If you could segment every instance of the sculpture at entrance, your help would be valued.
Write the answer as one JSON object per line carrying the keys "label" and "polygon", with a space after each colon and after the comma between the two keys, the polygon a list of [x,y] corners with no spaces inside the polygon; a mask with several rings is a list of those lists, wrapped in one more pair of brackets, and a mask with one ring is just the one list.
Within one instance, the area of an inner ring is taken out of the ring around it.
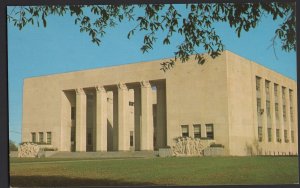
{"label": "sculpture at entrance", "polygon": [[212,144],[215,143],[215,140],[206,140],[197,138],[183,137],[179,137],[174,139],[175,142],[172,148],[172,152],[174,156],[202,156],[203,154],[203,150],[208,147]]}

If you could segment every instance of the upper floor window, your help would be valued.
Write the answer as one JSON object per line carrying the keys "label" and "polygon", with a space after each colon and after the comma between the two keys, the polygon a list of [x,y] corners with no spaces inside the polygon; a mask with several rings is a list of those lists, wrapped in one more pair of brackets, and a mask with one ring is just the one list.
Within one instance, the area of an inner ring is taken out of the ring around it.
{"label": "upper floor window", "polygon": [[274,94],[276,98],[278,95],[278,84],[274,84]]}
{"label": "upper floor window", "polygon": [[260,82],[261,78],[257,76],[256,77],[256,90],[259,91],[260,89]]}
{"label": "upper floor window", "polygon": [[262,127],[258,127],[258,138],[259,142],[262,142]]}
{"label": "upper floor window", "polygon": [[275,103],[275,113],[276,119],[279,119],[279,108],[278,103]]}
{"label": "upper floor window", "polygon": [[293,106],[293,98],[292,100],[293,96],[293,90],[289,90],[289,96],[290,106]]}
{"label": "upper floor window", "polygon": [[266,102],[266,106],[267,116],[270,117],[271,116],[270,107],[270,101],[267,100]]}
{"label": "upper floor window", "polygon": [[285,87],[282,87],[282,102],[285,103],[285,98],[286,100],[285,93]]}
{"label": "upper floor window", "polygon": [[268,96],[270,92],[269,88],[270,90],[270,81],[266,80],[265,83],[265,87],[266,93]]}

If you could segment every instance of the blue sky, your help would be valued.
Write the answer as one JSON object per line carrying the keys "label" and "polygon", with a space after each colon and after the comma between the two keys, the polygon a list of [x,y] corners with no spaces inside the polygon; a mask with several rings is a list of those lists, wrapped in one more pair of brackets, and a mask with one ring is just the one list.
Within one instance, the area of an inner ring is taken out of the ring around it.
{"label": "blue sky", "polygon": [[[55,16],[49,16],[47,19],[47,28],[28,25],[20,31],[11,24],[8,24],[8,68],[9,90],[9,137],[17,143],[21,143],[22,105],[23,79],[29,77],[81,70],[125,64],[164,58],[173,57],[176,47],[182,40],[177,34],[171,41],[171,45],[162,45],[162,40],[159,40],[152,51],[144,54],[140,51],[143,39],[143,33],[136,33],[129,41],[126,34],[135,26],[135,22],[124,22],[112,29],[108,29],[104,37],[100,46],[93,44],[87,34],[79,32],[79,26],[74,24],[74,19],[67,15],[63,17]],[[274,55],[273,48],[268,48],[271,44],[271,39],[274,35],[274,31],[278,26],[278,22],[272,20],[271,16],[265,16],[256,29],[248,32],[242,32],[241,37],[237,37],[233,29],[230,28],[227,23],[218,23],[215,25],[217,32],[221,37],[226,49],[280,73],[292,79],[296,80],[296,52],[291,52],[288,53],[281,50],[279,40],[277,43],[276,52],[278,59]]]}

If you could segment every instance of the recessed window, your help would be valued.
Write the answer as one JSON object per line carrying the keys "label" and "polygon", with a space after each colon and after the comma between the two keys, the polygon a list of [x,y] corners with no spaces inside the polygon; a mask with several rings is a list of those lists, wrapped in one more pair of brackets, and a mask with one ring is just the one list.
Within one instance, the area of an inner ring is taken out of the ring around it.
{"label": "recessed window", "polygon": [[293,107],[290,107],[290,119],[292,123],[294,119],[293,116]]}
{"label": "recessed window", "polygon": [[194,138],[200,138],[201,136],[201,125],[199,124],[195,124],[194,127]]}
{"label": "recessed window", "polygon": [[39,132],[39,142],[42,143],[44,142],[44,136],[43,132]]}
{"label": "recessed window", "polygon": [[259,98],[257,98],[257,113],[259,117],[261,114],[261,99]]}
{"label": "recessed window", "polygon": [[52,137],[51,132],[47,132],[47,144],[51,144],[52,140]]}
{"label": "recessed window", "polygon": [[287,132],[288,134],[287,130],[284,130],[284,135],[285,143],[288,143],[289,142]]}
{"label": "recessed window", "polygon": [[270,107],[270,102],[268,99],[266,102],[266,108],[267,116],[270,117],[271,116]]}
{"label": "recessed window", "polygon": [[129,106],[134,106],[134,102],[130,101],[129,102]]}
{"label": "recessed window", "polygon": [[286,120],[286,105],[283,105],[283,118],[285,122]]}
{"label": "recessed window", "polygon": [[274,84],[274,94],[276,98],[278,95],[278,84]]}
{"label": "recessed window", "polygon": [[31,133],[32,138],[32,142],[35,143],[36,143],[36,133],[34,132]]}
{"label": "recessed window", "polygon": [[275,103],[275,113],[276,119],[279,119],[279,108],[278,103]]}
{"label": "recessed window", "polygon": [[291,142],[294,143],[294,132],[295,131],[291,130]]}
{"label": "recessed window", "polygon": [[75,120],[76,118],[76,108],[75,107],[71,107],[71,120]]}
{"label": "recessed window", "polygon": [[262,142],[262,127],[258,127],[258,138],[259,142]]}
{"label": "recessed window", "polygon": [[213,124],[206,124],[206,130],[207,138],[212,139],[214,139],[214,129]]}
{"label": "recessed window", "polygon": [[133,146],[133,131],[130,131],[130,146]]}
{"label": "recessed window", "polygon": [[276,129],[276,138],[277,142],[281,142],[280,133],[280,129]]}
{"label": "recessed window", "polygon": [[270,89],[270,81],[266,80],[265,83],[265,88],[267,97],[268,96],[270,92],[269,87]]}
{"label": "recessed window", "polygon": [[272,128],[268,128],[267,131],[268,129],[268,142],[271,142],[272,140]]}
{"label": "recessed window", "polygon": [[182,137],[189,137],[189,132],[188,125],[181,125],[182,133]]}
{"label": "recessed window", "polygon": [[256,76],[256,90],[259,91],[260,89],[260,79],[261,81],[260,77]]}

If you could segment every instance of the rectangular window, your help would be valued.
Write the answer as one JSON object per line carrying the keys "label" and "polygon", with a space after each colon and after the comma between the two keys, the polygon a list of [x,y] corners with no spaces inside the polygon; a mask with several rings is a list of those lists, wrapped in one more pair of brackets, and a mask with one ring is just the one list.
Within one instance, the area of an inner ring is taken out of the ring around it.
{"label": "rectangular window", "polygon": [[294,143],[294,132],[295,131],[291,130],[291,142]]}
{"label": "rectangular window", "polygon": [[267,116],[270,117],[271,116],[270,107],[270,102],[268,99],[266,102],[266,108]]}
{"label": "rectangular window", "polygon": [[268,96],[270,92],[269,87],[270,89],[270,81],[266,80],[265,83],[265,88],[267,97]]}
{"label": "rectangular window", "polygon": [[281,142],[280,133],[280,129],[276,129],[276,138],[277,142]]}
{"label": "rectangular window", "polygon": [[36,133],[34,132],[31,133],[32,138],[32,142],[35,143],[36,143]]}
{"label": "rectangular window", "polygon": [[44,136],[43,132],[39,132],[39,142],[42,143],[44,142]]}
{"label": "rectangular window", "polygon": [[282,87],[282,102],[285,103],[285,87]]}
{"label": "rectangular window", "polygon": [[52,140],[52,137],[51,132],[47,132],[47,144],[51,144]]}
{"label": "rectangular window", "polygon": [[260,89],[260,77],[257,77],[256,75],[256,90],[259,91]]}
{"label": "rectangular window", "polygon": [[285,122],[286,120],[286,105],[283,105],[283,118]]}
{"label": "rectangular window", "polygon": [[276,119],[279,119],[279,108],[278,103],[275,103],[275,113]]}
{"label": "rectangular window", "polygon": [[182,137],[189,137],[189,132],[188,125],[181,125],[182,133]]}
{"label": "rectangular window", "polygon": [[130,146],[133,146],[133,131],[130,131]]}
{"label": "rectangular window", "polygon": [[214,139],[214,129],[213,124],[206,124],[206,130],[207,138],[212,139]]}
{"label": "rectangular window", "polygon": [[289,96],[290,106],[294,106],[292,105],[293,103],[293,99],[292,101],[293,95],[293,90],[289,90]]}
{"label": "rectangular window", "polygon": [[258,138],[259,142],[262,142],[262,127],[258,127]]}
{"label": "rectangular window", "polygon": [[278,84],[274,84],[274,94],[276,98],[278,95]]}
{"label": "rectangular window", "polygon": [[129,102],[129,106],[134,106],[134,102],[130,101]]}
{"label": "rectangular window", "polygon": [[195,124],[194,127],[194,138],[200,138],[201,136],[201,125],[199,124]]}
{"label": "rectangular window", "polygon": [[261,99],[259,98],[257,98],[257,114],[260,115],[261,111],[260,113],[261,109]]}
{"label": "rectangular window", "polygon": [[287,132],[287,130],[284,130],[284,135],[285,143],[288,143],[289,142]]}
{"label": "rectangular window", "polygon": [[75,107],[71,107],[71,120],[75,120],[76,118],[76,108]]}
{"label": "rectangular window", "polygon": [[272,128],[269,128],[267,129],[268,133],[268,142],[271,142],[272,140]]}

